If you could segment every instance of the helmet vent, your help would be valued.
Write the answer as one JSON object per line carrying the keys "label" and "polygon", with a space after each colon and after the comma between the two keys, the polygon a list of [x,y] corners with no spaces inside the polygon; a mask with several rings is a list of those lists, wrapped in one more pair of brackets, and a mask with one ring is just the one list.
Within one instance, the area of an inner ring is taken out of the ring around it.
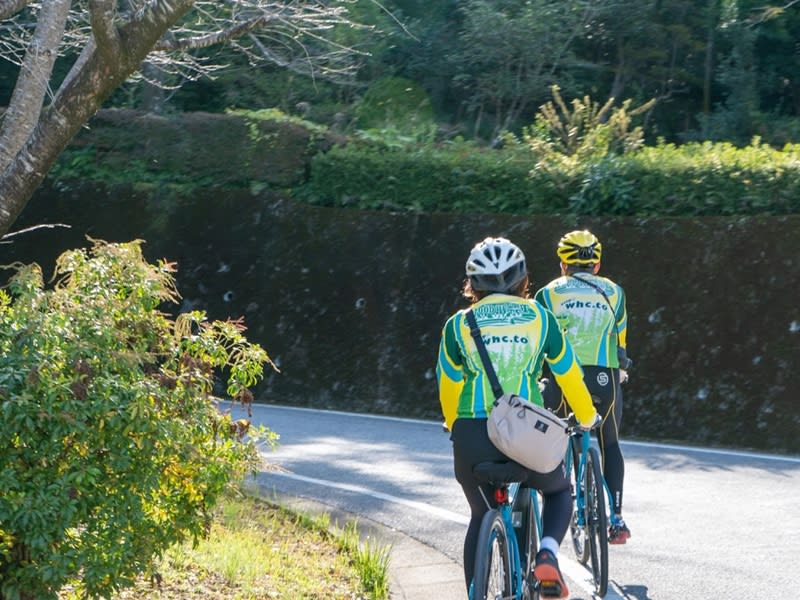
{"label": "helmet vent", "polygon": [[500,249],[496,247],[490,247],[485,249],[483,253],[486,258],[495,266],[497,266],[501,257],[500,253]]}
{"label": "helmet vent", "polygon": [[501,292],[507,292],[519,284],[524,278],[526,274],[525,259],[524,255],[518,247],[505,238],[487,238],[474,247],[467,261],[466,272],[474,289]]}

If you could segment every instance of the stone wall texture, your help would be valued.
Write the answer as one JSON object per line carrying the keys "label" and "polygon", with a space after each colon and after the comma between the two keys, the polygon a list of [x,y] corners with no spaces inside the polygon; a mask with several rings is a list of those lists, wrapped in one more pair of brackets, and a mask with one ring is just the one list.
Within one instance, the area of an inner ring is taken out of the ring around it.
{"label": "stone wall texture", "polygon": [[160,202],[148,193],[85,187],[71,190],[41,190],[23,214],[17,228],[40,223],[65,223],[72,228],[39,229],[3,246],[4,261],[39,262],[48,275],[59,252],[86,244],[86,235],[109,241],[144,239],[147,258],[176,260],[183,304],[170,310],[205,309],[210,318],[244,317],[250,339],[263,345],[279,366],[258,388],[258,401],[421,418],[440,418],[434,374],[440,329],[448,315],[464,305],[459,295],[465,258],[475,242],[489,235],[507,235],[526,252],[535,288],[558,274],[554,246],[564,230],[588,227],[604,242],[603,272],[627,289],[629,318],[628,352],[635,362],[626,390],[622,437],[800,453],[800,413],[796,410],[800,385],[800,216],[765,218],[591,218],[466,214],[400,214],[314,207],[271,195],[216,191]]}

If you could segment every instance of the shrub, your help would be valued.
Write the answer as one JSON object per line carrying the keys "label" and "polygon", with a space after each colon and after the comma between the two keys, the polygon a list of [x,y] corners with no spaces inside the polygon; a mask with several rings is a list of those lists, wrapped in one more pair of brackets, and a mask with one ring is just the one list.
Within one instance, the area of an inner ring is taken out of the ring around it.
{"label": "shrub", "polygon": [[614,106],[614,97],[602,105],[586,96],[582,99],[573,99],[568,106],[560,94],[559,87],[555,84],[551,89],[554,100],[542,105],[536,117],[534,125],[523,130],[523,140],[531,146],[535,155],[540,156],[540,163],[554,162],[560,164],[569,159],[578,164],[601,160],[610,155],[632,152],[643,146],[644,134],[641,126],[632,127],[632,118],[649,110],[656,102],[651,100],[632,110],[630,99],[625,100],[621,106]]}
{"label": "shrub", "polygon": [[272,435],[262,429],[254,432],[246,420],[234,421],[217,408],[212,392],[217,376],[226,381],[228,395],[246,404],[253,399],[248,389],[260,379],[269,357],[263,349],[246,341],[241,322],[208,322],[201,312],[184,313],[174,319],[159,310],[160,304],[178,299],[170,263],[149,264],[143,258],[140,240],[120,245],[94,241],[91,248],[64,252],[57,261],[53,289],[45,289],[39,266],[17,264],[6,291],[0,291],[0,434],[5,446],[0,462],[0,597],[9,600],[20,598],[53,598],[65,583],[75,580],[85,596],[104,596],[131,583],[136,575],[148,569],[153,559],[179,540],[200,538],[208,527],[210,511],[223,490],[257,465],[256,440]]}
{"label": "shrub", "polygon": [[444,148],[411,146],[397,149],[359,143],[352,143],[313,157],[308,185],[296,191],[298,197],[312,203],[330,206],[346,206],[370,209],[413,211],[432,211],[451,210],[460,211],[483,210],[490,212],[544,212],[541,204],[546,196],[546,188],[529,184],[530,161],[526,158],[521,159],[516,153],[477,148],[473,146],[448,146]]}
{"label": "shrub", "polygon": [[390,149],[353,142],[312,158],[308,184],[296,190],[296,198],[318,204],[368,209],[536,214],[616,215],[654,216],[793,214],[800,212],[800,144],[775,149],[756,140],[742,149],[726,143],[658,144],[619,154],[613,152],[583,159],[556,151],[538,155],[519,141],[507,136],[503,149],[486,149],[468,145],[418,146]]}

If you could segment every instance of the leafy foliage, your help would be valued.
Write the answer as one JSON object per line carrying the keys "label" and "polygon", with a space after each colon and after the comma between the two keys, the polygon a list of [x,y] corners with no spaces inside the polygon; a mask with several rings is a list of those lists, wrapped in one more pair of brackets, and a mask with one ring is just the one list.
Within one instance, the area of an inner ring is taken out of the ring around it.
{"label": "leafy foliage", "polygon": [[[442,143],[420,142],[418,138],[387,130],[363,132],[351,137],[328,136],[326,129],[274,110],[234,112],[228,116],[214,115],[214,127],[189,129],[188,116],[154,129],[147,143],[116,154],[96,152],[89,146],[66,153],[75,163],[68,163],[53,184],[61,189],[75,184],[74,178],[114,185],[126,184],[124,165],[148,165],[149,173],[145,181],[187,181],[186,186],[201,185],[210,168],[215,168],[214,183],[219,189],[247,188],[258,194],[265,189],[291,194],[296,199],[320,205],[378,210],[500,212],[530,214],[631,215],[715,215],[792,214],[800,211],[799,146],[790,143],[779,149],[763,143],[758,137],[743,147],[721,142],[642,145],[641,128],[633,122],[639,109],[626,102],[611,108],[584,98],[553,107],[529,128],[527,140],[506,134],[501,147],[490,149],[459,139]],[[221,164],[213,154],[202,160],[197,148],[205,131],[229,132],[232,140],[224,149],[229,160]],[[143,129],[142,121],[115,120],[106,129],[130,139]],[[87,145],[105,138],[99,126],[84,141]],[[151,197],[164,207],[165,186],[161,184]]]}
{"label": "leafy foliage", "polygon": [[464,94],[466,107],[474,119],[473,131],[479,137],[485,121],[489,123],[489,139],[493,139],[500,131],[512,128],[531,102],[543,96],[548,85],[553,83],[571,57],[570,44],[585,23],[585,10],[581,2],[562,0],[529,0],[525,2],[505,1],[468,0],[458,9],[463,21],[456,44],[447,54],[455,69],[453,87]]}
{"label": "leafy foliage", "polygon": [[355,110],[358,127],[366,131],[378,129],[391,130],[413,137],[424,137],[429,131],[435,131],[435,124],[429,98],[423,89],[411,80],[395,77],[388,77],[377,81],[367,89]]}
{"label": "leafy foliage", "polygon": [[208,528],[210,512],[222,492],[257,465],[257,440],[272,441],[272,434],[221,412],[212,393],[217,375],[223,375],[228,395],[246,404],[253,400],[249,388],[261,378],[269,357],[262,348],[245,340],[241,322],[208,322],[202,312],[185,313],[174,319],[159,310],[160,304],[178,299],[170,263],[150,264],[143,258],[140,241],[116,245],[94,240],[91,248],[65,252],[57,261],[53,289],[46,289],[38,265],[12,265],[15,271],[6,291],[0,291],[0,431],[7,447],[0,457],[0,595],[4,598],[52,598],[67,581],[76,577],[87,596],[106,595],[130,582],[167,548],[184,539],[199,540]]}
{"label": "leafy foliage", "polygon": [[312,203],[330,206],[346,206],[371,209],[426,211],[449,210],[483,210],[487,212],[540,212],[546,196],[539,187],[525,184],[530,168],[530,160],[516,153],[481,149],[469,144],[451,144],[441,148],[429,146],[400,146],[388,148],[377,143],[351,143],[313,157],[309,183],[296,191],[296,196]]}
{"label": "leafy foliage", "polygon": [[551,88],[554,100],[542,105],[533,126],[523,129],[523,139],[530,145],[533,153],[542,157],[541,162],[558,161],[565,158],[577,163],[601,159],[612,154],[623,154],[641,148],[644,142],[644,134],[641,126],[632,127],[632,118],[647,111],[656,103],[653,99],[634,109],[629,108],[633,100],[627,99],[619,106],[614,106],[614,98],[610,98],[602,106],[588,96],[573,99],[569,107],[562,97],[558,86],[554,84]]}
{"label": "leafy foliage", "polygon": [[800,212],[800,145],[788,145],[779,151],[756,140],[742,149],[728,143],[657,144],[622,154],[595,155],[588,151],[589,158],[581,161],[578,154],[535,154],[530,148],[509,138],[504,149],[486,150],[468,144],[387,150],[353,143],[313,157],[309,182],[295,193],[296,197],[316,204],[390,210],[483,212],[492,213],[611,215],[714,215],[793,214]]}

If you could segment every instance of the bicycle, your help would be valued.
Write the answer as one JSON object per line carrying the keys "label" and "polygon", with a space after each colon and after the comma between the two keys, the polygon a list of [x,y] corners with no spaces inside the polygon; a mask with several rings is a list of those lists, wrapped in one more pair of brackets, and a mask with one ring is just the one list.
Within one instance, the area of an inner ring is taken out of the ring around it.
{"label": "bicycle", "polygon": [[494,600],[498,598],[521,600],[532,600],[534,583],[531,568],[538,545],[538,533],[541,527],[539,520],[538,498],[534,490],[522,487],[519,482],[527,478],[527,469],[514,462],[484,462],[475,466],[473,471],[480,482],[492,486],[497,508],[491,509],[484,515],[479,532],[475,560],[475,572],[469,600]]}
{"label": "bicycle", "polygon": [[537,581],[533,574],[533,567],[538,549],[541,529],[541,513],[538,491],[519,484],[530,474],[526,468],[514,462],[483,462],[474,467],[473,472],[479,481],[492,486],[497,508],[491,509],[484,515],[479,532],[475,560],[475,573],[469,593],[470,600],[535,600],[542,596],[551,596],[557,591],[546,588],[550,584]]}
{"label": "bicycle", "polygon": [[[609,570],[608,530],[610,518],[606,507],[612,505],[611,495],[603,477],[599,452],[591,444],[590,432],[573,429],[565,460],[565,464],[573,487],[575,499],[570,529],[573,549],[579,562],[590,568],[596,594],[602,598],[607,593]],[[574,417],[570,417],[570,422],[574,421]]]}

